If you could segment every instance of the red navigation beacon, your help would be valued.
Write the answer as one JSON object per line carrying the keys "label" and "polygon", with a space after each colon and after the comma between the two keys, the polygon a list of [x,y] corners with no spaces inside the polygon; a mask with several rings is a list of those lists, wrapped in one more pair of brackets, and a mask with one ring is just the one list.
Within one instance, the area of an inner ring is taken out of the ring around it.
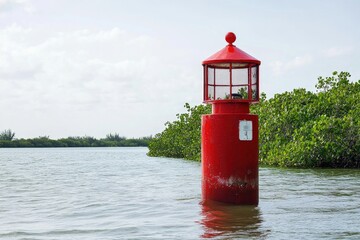
{"label": "red navigation beacon", "polygon": [[258,116],[249,113],[249,105],[259,101],[259,69],[260,61],[233,45],[236,39],[235,33],[229,32],[225,38],[228,43],[224,48],[203,61],[204,73],[204,103],[212,104],[212,114],[202,116],[202,197],[204,201],[209,200],[245,205],[258,205]]}

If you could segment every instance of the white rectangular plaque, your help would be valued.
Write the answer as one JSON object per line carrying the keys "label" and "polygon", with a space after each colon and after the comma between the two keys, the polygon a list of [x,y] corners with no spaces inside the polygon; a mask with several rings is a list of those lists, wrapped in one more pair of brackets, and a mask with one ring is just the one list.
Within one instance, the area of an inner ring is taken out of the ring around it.
{"label": "white rectangular plaque", "polygon": [[240,120],[239,123],[239,139],[242,141],[251,141],[253,138],[253,132],[252,121],[244,120]]}

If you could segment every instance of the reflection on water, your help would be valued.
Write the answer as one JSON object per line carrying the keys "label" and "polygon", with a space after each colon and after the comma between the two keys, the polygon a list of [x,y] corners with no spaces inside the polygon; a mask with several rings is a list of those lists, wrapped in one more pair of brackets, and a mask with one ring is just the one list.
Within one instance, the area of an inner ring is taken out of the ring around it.
{"label": "reflection on water", "polygon": [[203,238],[213,238],[219,236],[225,237],[228,236],[232,238],[259,238],[265,235],[259,228],[261,224],[262,220],[260,211],[258,207],[250,206],[243,206],[231,205],[217,202],[213,201],[207,201],[205,202],[201,202],[201,210],[202,219],[200,223],[203,227],[204,233],[200,236]]}

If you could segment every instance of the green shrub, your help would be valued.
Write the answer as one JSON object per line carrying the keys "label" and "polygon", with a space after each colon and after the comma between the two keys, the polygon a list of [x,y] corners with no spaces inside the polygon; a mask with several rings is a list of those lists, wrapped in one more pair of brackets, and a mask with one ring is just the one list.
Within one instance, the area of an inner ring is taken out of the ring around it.
{"label": "green shrub", "polygon": [[[360,81],[354,82],[348,81],[351,75],[346,72],[333,72],[332,76],[324,78],[320,76],[316,85],[317,93],[308,91],[302,88],[276,95],[267,101],[265,93],[261,95],[260,103],[251,106],[251,112],[259,115],[259,156],[260,164],[269,166],[290,167],[337,167],[360,168]],[[164,156],[200,160],[201,122],[201,115],[211,113],[211,106],[202,105],[191,107],[185,103],[186,113],[176,115],[178,119],[171,123],[167,121],[165,130],[154,137],[149,144],[149,156]]]}

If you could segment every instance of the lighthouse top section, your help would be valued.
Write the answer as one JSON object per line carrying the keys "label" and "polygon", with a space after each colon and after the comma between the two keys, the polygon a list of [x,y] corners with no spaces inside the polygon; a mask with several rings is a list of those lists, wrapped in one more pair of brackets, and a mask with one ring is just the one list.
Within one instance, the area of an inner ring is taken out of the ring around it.
{"label": "lighthouse top section", "polygon": [[260,61],[233,45],[236,39],[236,35],[230,31],[225,37],[228,45],[202,62],[204,69],[204,103],[211,103],[216,101],[229,102],[258,102],[259,98],[259,69]]}
{"label": "lighthouse top section", "polygon": [[251,63],[260,65],[261,62],[247,53],[238,48],[234,45],[233,44],[236,40],[236,36],[234,33],[230,32],[225,36],[225,39],[228,43],[228,45],[205,60],[204,59],[203,64],[210,64],[208,65],[219,63],[225,63],[223,62],[231,63],[229,62],[236,63],[244,63],[242,64]]}

